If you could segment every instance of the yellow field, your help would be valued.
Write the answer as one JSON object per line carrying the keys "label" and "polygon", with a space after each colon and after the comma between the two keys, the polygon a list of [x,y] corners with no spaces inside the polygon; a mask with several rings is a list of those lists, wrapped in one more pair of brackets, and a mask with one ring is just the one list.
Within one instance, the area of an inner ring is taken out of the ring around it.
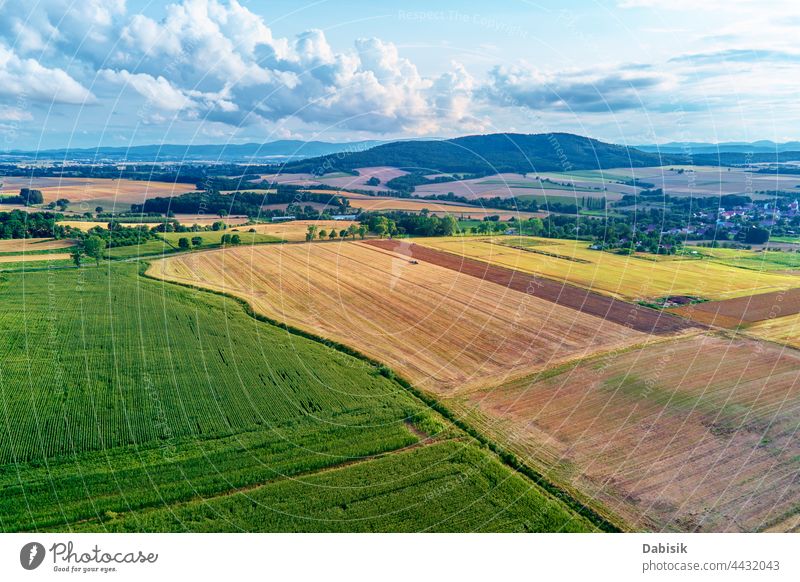
{"label": "yellow field", "polygon": [[[462,237],[458,238],[421,238],[414,241],[420,244],[460,255],[574,284],[608,295],[630,300],[635,300],[673,295],[693,295],[711,299],[723,299],[792,288],[800,286],[800,278],[791,275],[742,269],[706,260],[687,260],[653,261],[643,258],[590,250],[588,242],[527,237]],[[514,248],[506,245],[514,245],[525,248]]]}
{"label": "yellow field", "polygon": [[41,254],[29,254],[7,255],[0,255],[0,264],[7,263],[25,262],[46,261],[66,259],[70,259],[71,257],[69,253],[45,253]]}
{"label": "yellow field", "polygon": [[0,240],[0,253],[21,253],[68,248],[74,245],[75,241],[66,239],[38,238],[31,238],[27,239],[6,239]]}
{"label": "yellow field", "polygon": [[[75,228],[84,232],[96,227],[107,229],[109,221],[67,221],[69,220],[57,222],[61,225]],[[160,225],[162,222],[146,222],[142,223],[125,223],[124,226],[129,227],[147,226],[149,228]]]}
{"label": "yellow field", "polygon": [[154,276],[234,294],[249,301],[257,311],[269,317],[341,342],[391,366],[422,388],[449,394],[498,383],[595,352],[646,341],[650,337],[626,327],[451,270],[426,263],[415,264],[399,255],[357,242],[319,243],[261,246],[173,256],[153,263],[147,273]]}
{"label": "yellow field", "polygon": [[240,230],[248,231],[252,228],[258,233],[276,236],[290,242],[295,242],[304,241],[308,226],[313,225],[317,227],[318,231],[324,230],[329,231],[334,228],[337,232],[343,229],[347,229],[353,222],[349,221],[319,220],[310,220],[306,221],[295,221],[280,223],[269,223],[250,225]]}
{"label": "yellow field", "polygon": [[767,320],[752,325],[746,328],[747,333],[757,337],[785,344],[796,348],[800,348],[800,314],[791,315]]}
{"label": "yellow field", "polygon": [[386,211],[397,210],[411,212],[419,212],[425,209],[438,216],[449,214],[460,218],[461,216],[481,219],[486,216],[499,215],[501,220],[507,220],[513,217],[521,219],[544,216],[544,213],[520,212],[459,204],[455,204],[434,200],[422,200],[405,198],[372,196],[344,191],[319,190],[312,189],[308,192],[326,194],[347,198],[351,207],[366,211]]}
{"label": "yellow field", "polygon": [[90,205],[84,210],[94,210],[94,206],[99,204],[110,210],[115,207],[126,206],[136,203],[141,203],[148,198],[173,196],[196,190],[193,184],[118,179],[65,178],[43,177],[39,178],[21,177],[3,177],[2,181],[3,185],[0,191],[3,195],[17,195],[21,188],[27,187],[42,190],[45,204],[63,198],[70,200],[74,205],[84,202]]}

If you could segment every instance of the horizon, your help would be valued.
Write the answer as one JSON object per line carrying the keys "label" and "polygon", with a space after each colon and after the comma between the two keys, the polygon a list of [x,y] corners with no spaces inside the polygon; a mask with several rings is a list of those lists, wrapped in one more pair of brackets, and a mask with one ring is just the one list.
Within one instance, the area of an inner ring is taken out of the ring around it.
{"label": "horizon", "polygon": [[[716,1],[700,5],[652,0],[532,4],[508,0],[495,4],[489,14],[479,2],[445,2],[434,10],[415,0],[398,9],[347,2],[247,2],[232,0],[183,0],[160,6],[139,0],[88,3],[79,9],[54,0],[31,7],[6,3],[0,9],[0,92],[6,101],[0,108],[2,152],[137,146],[163,143],[215,145],[271,142],[282,139],[334,142],[444,138],[487,133],[571,133],[622,145],[772,141],[778,143],[800,140],[794,129],[800,116],[791,81],[800,65],[800,53],[787,41],[799,27],[800,10],[790,2],[782,3],[780,11],[763,11],[756,3],[736,2],[723,12]],[[688,5],[696,12],[690,22],[684,15]]]}

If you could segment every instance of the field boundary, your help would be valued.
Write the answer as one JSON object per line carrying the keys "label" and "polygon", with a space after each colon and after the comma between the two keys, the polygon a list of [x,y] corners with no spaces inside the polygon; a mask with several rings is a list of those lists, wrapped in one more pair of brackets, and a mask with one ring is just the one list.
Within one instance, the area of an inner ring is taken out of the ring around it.
{"label": "field boundary", "polygon": [[373,240],[363,242],[363,244],[417,259],[517,291],[615,323],[640,332],[658,335],[670,334],[698,328],[707,328],[704,324],[695,322],[673,314],[655,310],[596,293],[590,290],[546,277],[492,264],[488,262],[434,249],[415,243],[408,243],[405,248],[400,248],[401,243],[392,239]]}
{"label": "field boundary", "polygon": [[210,293],[236,301],[244,310],[247,315],[258,321],[272,325],[293,334],[319,343],[367,363],[383,376],[394,381],[431,409],[435,411],[458,428],[494,453],[502,463],[518,473],[528,478],[544,492],[563,503],[573,511],[589,520],[600,531],[614,533],[625,531],[623,527],[614,522],[611,517],[585,504],[565,489],[545,478],[543,474],[521,460],[515,453],[481,433],[463,420],[440,401],[417,388],[413,384],[384,364],[349,346],[271,318],[255,311],[250,302],[241,298],[224,292],[185,283],[167,280],[147,274],[149,262],[141,261],[139,268],[140,276],[155,281],[179,286],[201,292]]}

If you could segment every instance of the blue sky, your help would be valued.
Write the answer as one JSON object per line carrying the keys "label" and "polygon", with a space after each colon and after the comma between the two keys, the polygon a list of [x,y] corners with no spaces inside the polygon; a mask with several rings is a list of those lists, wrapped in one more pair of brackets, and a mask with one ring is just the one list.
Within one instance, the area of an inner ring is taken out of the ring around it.
{"label": "blue sky", "polygon": [[558,2],[497,1],[421,2],[182,0],[172,3],[114,0],[40,0],[36,2],[0,2],[0,137],[2,150],[156,143],[236,143],[290,138],[341,141],[360,139],[441,136],[503,131],[531,132],[567,131],[627,144],[678,141],[786,141],[800,138],[798,101],[800,8],[796,2],[618,0]]}

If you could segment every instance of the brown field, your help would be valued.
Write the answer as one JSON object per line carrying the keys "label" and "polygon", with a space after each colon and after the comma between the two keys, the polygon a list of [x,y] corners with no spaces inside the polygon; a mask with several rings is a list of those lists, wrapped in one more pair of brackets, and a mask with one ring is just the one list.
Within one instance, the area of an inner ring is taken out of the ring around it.
{"label": "brown field", "polygon": [[74,245],[76,241],[65,239],[39,238],[31,238],[27,239],[6,239],[0,240],[0,253],[21,253],[68,248]]}
{"label": "brown field", "polygon": [[468,394],[453,406],[479,424],[481,429],[510,446],[550,478],[573,489],[638,530],[675,531],[755,531],[772,528],[786,529],[800,508],[800,440],[796,439],[797,411],[800,404],[800,353],[774,345],[702,335],[626,351],[564,367],[556,374],[549,373]]}
{"label": "brown field", "polygon": [[649,341],[650,336],[602,319],[439,266],[424,263],[414,264],[403,256],[357,242],[282,245],[232,249],[173,257],[152,263],[150,275],[234,294],[249,301],[257,312],[348,345],[392,367],[422,388],[442,394],[495,384],[601,350]]}
{"label": "brown field", "polygon": [[670,310],[675,313],[693,320],[711,325],[732,328],[745,324],[800,313],[800,287],[783,291],[753,295],[720,301],[703,303],[681,307]]}
{"label": "brown field", "polygon": [[[106,209],[119,211],[129,208],[131,204],[140,203],[149,198],[178,195],[195,190],[192,184],[164,182],[152,182],[122,179],[98,179],[42,177],[38,178],[22,177],[2,177],[0,195],[17,195],[22,187],[27,187],[42,190],[45,203],[53,202],[62,197],[72,201],[71,210],[92,211],[99,205]],[[87,204],[85,208],[80,207],[82,203]]]}
{"label": "brown field", "polygon": [[364,243],[399,253],[412,258],[443,267],[524,293],[623,325],[642,332],[660,334],[669,334],[692,328],[692,324],[672,315],[628,303],[581,288],[496,265],[494,265],[400,240],[375,240]]}
{"label": "brown field", "polygon": [[308,226],[315,225],[319,231],[324,230],[329,231],[333,228],[338,232],[343,229],[347,229],[353,222],[349,221],[321,220],[309,220],[307,221],[295,221],[280,223],[269,223],[250,225],[242,229],[248,231],[252,228],[258,233],[280,237],[289,242],[296,242],[305,241],[305,236],[307,232]]}
{"label": "brown field", "polygon": [[51,261],[65,259],[70,259],[71,257],[69,253],[45,253],[43,254],[28,254],[6,255],[0,255],[0,264],[5,263],[27,262],[42,261]]}

